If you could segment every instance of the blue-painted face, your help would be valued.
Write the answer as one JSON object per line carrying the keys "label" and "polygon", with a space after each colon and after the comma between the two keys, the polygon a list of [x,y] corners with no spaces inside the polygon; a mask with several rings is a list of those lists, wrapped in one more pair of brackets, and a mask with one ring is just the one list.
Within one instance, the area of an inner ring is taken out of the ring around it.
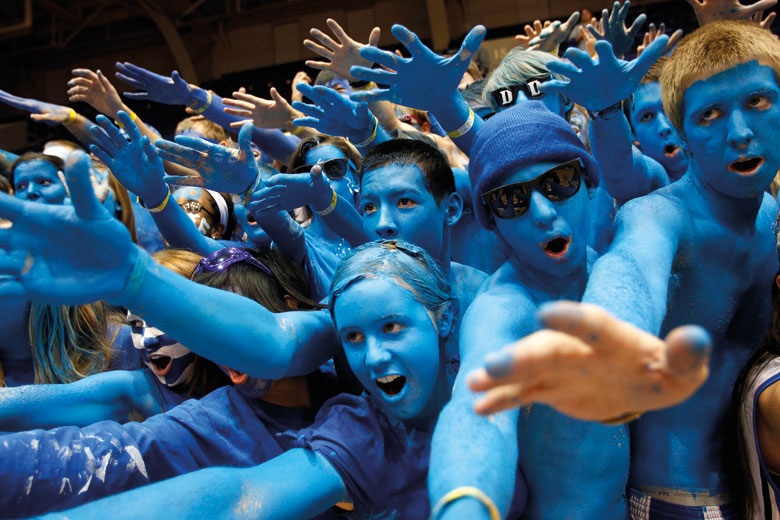
{"label": "blue-painted face", "polygon": [[390,164],[364,173],[361,185],[360,200],[360,211],[363,216],[363,228],[367,235],[373,239],[399,239],[416,245],[427,251],[433,258],[441,259],[444,242],[444,229],[447,224],[447,209],[445,204],[437,205],[436,201],[425,185],[422,173],[416,165]]}
{"label": "blue-painted face", "polygon": [[211,194],[199,187],[182,187],[173,192],[174,200],[182,207],[202,235],[213,238],[219,238],[224,230],[222,228],[219,216],[219,210]]}
{"label": "blue-painted face", "polygon": [[147,326],[148,327],[132,327],[132,337],[135,348],[141,351],[141,355],[144,362],[153,372],[161,383],[168,387],[174,387],[186,381],[193,373],[196,356],[192,351],[168,335],[156,328]]}
{"label": "blue-painted face", "polygon": [[633,101],[630,105],[630,111],[631,123],[636,137],[640,144],[643,153],[660,163],[674,179],[681,177],[688,168],[688,158],[682,148],[683,144],[681,137],[671,124],[663,110],[660,83],[656,82],[649,82],[638,87],[633,94]]}
{"label": "blue-painted face", "polygon": [[353,92],[353,90],[348,80],[338,77],[334,77],[331,81],[324,85],[334,90],[343,96],[347,96]]}
{"label": "blue-painted face", "polygon": [[334,304],[334,319],[349,365],[365,389],[394,416],[404,419],[411,419],[419,416],[430,402],[436,385],[441,361],[439,336],[433,314],[416,300],[412,292],[398,285],[397,281],[384,278],[370,278],[356,282],[339,295]]}
{"label": "blue-painted face", "polygon": [[[348,170],[346,175],[340,179],[330,179],[326,177],[329,183],[338,195],[349,201],[354,201],[358,183],[355,180],[355,165],[348,161]],[[305,156],[306,164],[312,164],[312,165],[332,159],[346,158],[346,156],[337,146],[327,144],[318,146],[308,151]]]}
{"label": "blue-painted face", "polygon": [[48,204],[63,204],[67,196],[67,191],[55,166],[44,160],[36,159],[19,164],[14,171],[14,195],[18,198],[25,200],[42,202]]}
{"label": "blue-painted face", "polygon": [[[511,219],[503,219],[492,216],[497,231],[512,249],[517,258],[534,272],[556,276],[566,275],[581,267],[586,258],[590,222],[588,208],[589,199],[588,192],[583,179],[576,194],[567,199],[559,201],[550,201],[536,189],[531,192],[530,203],[527,211],[518,217]],[[529,181],[538,177],[557,165],[556,163],[540,163],[524,168],[504,177],[487,189],[513,183]]]}
{"label": "blue-painted face", "polygon": [[734,67],[703,80],[696,81],[683,93],[683,131],[701,181],[725,195],[737,198],[748,198],[761,194],[770,184],[780,166],[780,90],[773,69],[754,60]]}

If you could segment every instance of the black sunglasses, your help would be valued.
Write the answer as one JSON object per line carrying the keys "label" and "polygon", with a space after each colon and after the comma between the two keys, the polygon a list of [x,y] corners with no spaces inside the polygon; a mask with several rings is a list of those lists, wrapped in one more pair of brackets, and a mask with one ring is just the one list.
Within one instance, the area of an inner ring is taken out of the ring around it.
{"label": "black sunglasses", "polygon": [[554,167],[536,178],[529,181],[504,185],[488,191],[482,194],[482,202],[492,214],[501,219],[512,219],[521,216],[528,210],[532,190],[537,190],[550,201],[561,201],[569,198],[576,194],[580,187],[581,181],[581,176],[584,166],[581,159],[575,159]]}
{"label": "black sunglasses", "polygon": [[522,91],[528,99],[539,99],[545,96],[545,92],[541,90],[541,84],[546,81],[552,78],[551,74],[546,74],[529,79],[526,83],[518,83],[492,91],[491,95],[497,106],[502,108],[512,106],[516,103],[518,91]]}
{"label": "black sunglasses", "polygon": [[[346,158],[335,158],[319,163],[319,165],[322,169],[323,173],[330,179],[335,180],[343,178],[346,174],[351,163],[350,159]],[[314,164],[305,164],[294,169],[291,173],[308,173],[313,168]]]}

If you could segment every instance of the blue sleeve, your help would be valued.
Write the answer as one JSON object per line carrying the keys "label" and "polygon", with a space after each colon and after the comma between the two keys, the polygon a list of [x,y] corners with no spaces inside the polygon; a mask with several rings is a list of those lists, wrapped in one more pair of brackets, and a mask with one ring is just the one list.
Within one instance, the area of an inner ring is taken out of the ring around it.
{"label": "blue sleeve", "polygon": [[338,243],[327,241],[307,229],[304,231],[305,250],[304,266],[312,297],[315,301],[320,301],[328,296],[331,282],[338,264],[352,251],[344,238]]}
{"label": "blue sleeve", "polygon": [[325,457],[341,476],[355,507],[349,517],[370,518],[383,513],[403,518],[427,518],[429,511],[426,482],[431,435],[406,429],[403,424],[386,416],[364,397],[342,394],[331,399],[324,404],[311,427],[287,435],[295,437],[294,446],[316,451]]}

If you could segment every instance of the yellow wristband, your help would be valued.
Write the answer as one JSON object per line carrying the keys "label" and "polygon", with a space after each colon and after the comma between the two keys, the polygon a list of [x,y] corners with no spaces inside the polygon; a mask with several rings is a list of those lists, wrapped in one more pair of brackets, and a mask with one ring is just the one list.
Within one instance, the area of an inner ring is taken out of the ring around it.
{"label": "yellow wristband", "polygon": [[255,179],[248,189],[243,193],[242,197],[242,201],[245,206],[249,203],[251,196],[261,183],[262,179],[260,173],[258,172]]}
{"label": "yellow wristband", "polygon": [[77,116],[77,114],[74,109],[70,108],[69,109],[68,108],[69,112],[68,118],[61,124],[64,125],[68,125],[72,123],[76,120]]}
{"label": "yellow wristband", "polygon": [[374,116],[374,123],[375,123],[373,132],[369,138],[359,143],[353,143],[356,147],[360,148],[365,147],[372,143],[376,137],[378,129],[379,122],[376,116]]}
{"label": "yellow wristband", "polygon": [[475,498],[487,508],[491,520],[501,520],[501,516],[496,506],[490,498],[480,489],[472,486],[461,486],[445,494],[437,503],[432,510],[430,520],[435,520],[447,505],[462,498],[469,497]]}
{"label": "yellow wristband", "polygon": [[447,135],[452,138],[457,138],[462,136],[469,132],[473,126],[475,119],[475,115],[472,109],[469,110],[469,115],[465,123],[459,128],[455,130],[447,132]]}
{"label": "yellow wristband", "polygon": [[169,188],[168,186],[166,195],[164,199],[161,204],[156,207],[152,208],[147,208],[150,213],[155,213],[163,211],[167,205],[171,196],[171,192],[170,187]]}
{"label": "yellow wristband", "polygon": [[300,133],[304,131],[304,127],[300,126],[301,127],[295,126],[297,127],[293,130],[288,132],[292,135],[296,136],[300,134]]}
{"label": "yellow wristband", "polygon": [[[131,121],[136,122],[137,118],[137,114],[132,111],[129,111],[128,115],[130,116],[131,120]],[[125,130],[124,126],[119,120],[115,119],[115,124]]]}
{"label": "yellow wristband", "polygon": [[315,210],[316,213],[322,216],[326,216],[334,211],[337,205],[338,197],[337,193],[331,187],[332,191],[332,199],[330,205],[326,209],[321,211]]}
{"label": "yellow wristband", "polygon": [[200,114],[206,110],[211,104],[212,100],[212,95],[211,91],[207,91],[207,99],[206,103],[202,106],[198,108],[190,107],[196,114]]}
{"label": "yellow wristband", "polygon": [[353,91],[365,91],[370,90],[377,87],[377,86],[373,81],[371,82],[370,82],[365,85],[358,87],[353,87]]}

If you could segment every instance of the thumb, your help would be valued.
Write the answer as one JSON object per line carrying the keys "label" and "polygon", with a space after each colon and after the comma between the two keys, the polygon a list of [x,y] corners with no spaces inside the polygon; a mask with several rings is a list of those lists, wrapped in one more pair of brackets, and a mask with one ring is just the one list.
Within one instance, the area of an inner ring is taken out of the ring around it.
{"label": "thumb", "polygon": [[238,140],[239,147],[242,152],[248,154],[249,156],[253,155],[250,143],[253,131],[253,123],[251,120],[247,120],[243,125],[239,133]]}
{"label": "thumb", "polygon": [[375,27],[371,30],[368,41],[368,45],[371,46],[375,47],[378,45],[380,38],[381,33],[381,29],[379,27]]}
{"label": "thumb", "polygon": [[86,220],[97,220],[109,217],[106,211],[96,197],[93,188],[91,180],[91,159],[87,154],[79,150],[73,152],[67,157],[65,168],[65,175],[71,198],[75,211],[79,218]]}
{"label": "thumb", "polygon": [[666,361],[667,369],[671,374],[682,377],[690,377],[697,378],[700,372],[708,366],[712,348],[711,338],[707,331],[699,326],[691,325],[674,328],[665,338],[667,349]]}

